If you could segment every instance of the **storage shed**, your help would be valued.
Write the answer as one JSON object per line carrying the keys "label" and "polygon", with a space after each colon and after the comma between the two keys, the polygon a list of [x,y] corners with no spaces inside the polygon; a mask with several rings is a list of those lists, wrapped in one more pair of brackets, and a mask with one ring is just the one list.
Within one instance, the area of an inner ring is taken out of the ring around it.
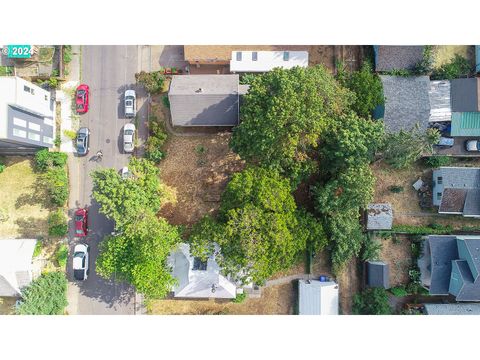
{"label": "storage shed", "polygon": [[389,265],[381,261],[366,261],[366,270],[367,274],[366,278],[367,282],[367,286],[372,287],[380,287],[386,289],[390,288],[389,279]]}
{"label": "storage shed", "polygon": [[299,315],[338,315],[339,303],[339,293],[338,284],[332,281],[306,280],[300,279],[298,284],[299,288],[298,295],[298,311]]}
{"label": "storage shed", "polygon": [[393,212],[391,204],[387,203],[377,203],[373,204],[369,204],[367,207],[367,230],[388,230],[392,228],[393,220]]}

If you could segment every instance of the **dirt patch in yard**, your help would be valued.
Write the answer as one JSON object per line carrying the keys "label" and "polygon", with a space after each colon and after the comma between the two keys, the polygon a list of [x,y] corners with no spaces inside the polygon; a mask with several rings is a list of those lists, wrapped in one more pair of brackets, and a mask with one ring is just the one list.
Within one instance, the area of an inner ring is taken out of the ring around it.
{"label": "dirt patch in yard", "polygon": [[49,212],[46,202],[47,197],[43,188],[39,183],[39,176],[33,171],[33,159],[29,157],[12,156],[6,158],[6,168],[0,175],[0,187],[1,195],[0,210],[7,214],[7,220],[0,222],[0,238],[37,238],[40,236],[46,237],[48,234],[48,227],[47,220]]}
{"label": "dirt patch in yard", "polygon": [[343,61],[350,71],[354,70],[358,70],[363,59],[363,46],[327,45],[313,45],[309,47],[309,65],[312,66],[320,64],[324,65],[333,73],[335,73],[336,65],[336,61]]}
{"label": "dirt patch in yard", "polygon": [[218,210],[221,195],[232,174],[243,170],[244,162],[228,148],[228,143],[232,133],[224,132],[215,134],[191,137],[171,136],[165,148],[167,155],[160,165],[160,170],[162,182],[167,185],[175,200],[164,205],[159,213],[171,223],[177,225],[191,225],[199,220],[206,214],[213,214]]}
{"label": "dirt patch in yard", "polygon": [[8,297],[0,297],[0,315],[13,315],[14,313],[14,307],[16,300],[16,298]]}
{"label": "dirt patch in yard", "polygon": [[147,305],[148,313],[158,315],[260,315],[282,315],[293,314],[296,298],[295,283],[291,283],[269,287],[262,290],[262,298],[247,298],[242,304],[236,304],[227,300],[216,300],[212,299],[204,300],[158,300],[152,301]]}
{"label": "dirt patch in yard", "polygon": [[475,46],[455,45],[440,45],[438,46],[434,46],[434,61],[433,66],[436,68],[441,66],[447,63],[454,58],[455,55],[457,54],[467,59],[470,63],[472,67],[475,65]]}
{"label": "dirt patch in yard", "polygon": [[389,279],[391,287],[408,284],[409,280],[408,271],[412,264],[411,242],[407,236],[401,235],[397,235],[395,240],[390,236],[382,238],[378,237],[378,239],[382,244],[382,248],[380,254],[380,259],[389,265],[389,273],[390,271]]}

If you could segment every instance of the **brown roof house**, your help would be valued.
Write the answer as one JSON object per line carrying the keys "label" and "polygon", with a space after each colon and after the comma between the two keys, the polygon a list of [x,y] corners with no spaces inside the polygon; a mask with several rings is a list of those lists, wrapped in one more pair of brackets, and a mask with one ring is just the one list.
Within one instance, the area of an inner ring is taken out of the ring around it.
{"label": "brown roof house", "polygon": [[480,218],[480,168],[462,167],[441,167],[433,171],[433,205],[439,206],[439,213],[446,214],[459,214],[468,217]]}
{"label": "brown roof house", "polygon": [[171,117],[173,126],[191,127],[200,126],[236,126],[239,122],[239,116],[240,96],[244,94],[248,91],[248,85],[239,85],[239,75],[230,74],[232,75],[177,75],[172,77],[168,96],[170,104]]}

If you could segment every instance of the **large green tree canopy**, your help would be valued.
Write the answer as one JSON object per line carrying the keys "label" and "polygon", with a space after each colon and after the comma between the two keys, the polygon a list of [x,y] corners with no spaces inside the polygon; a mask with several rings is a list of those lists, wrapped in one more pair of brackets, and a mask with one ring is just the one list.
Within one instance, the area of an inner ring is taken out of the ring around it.
{"label": "large green tree canopy", "polygon": [[296,183],[311,174],[315,167],[312,150],[316,148],[321,134],[328,124],[328,119],[342,114],[349,106],[353,98],[352,93],[339,85],[325,67],[321,66],[303,68],[297,67],[287,70],[278,68],[266,73],[257,76],[252,80],[248,94],[244,96],[241,108],[241,124],[234,129],[231,145],[232,149],[247,161],[276,170]]}

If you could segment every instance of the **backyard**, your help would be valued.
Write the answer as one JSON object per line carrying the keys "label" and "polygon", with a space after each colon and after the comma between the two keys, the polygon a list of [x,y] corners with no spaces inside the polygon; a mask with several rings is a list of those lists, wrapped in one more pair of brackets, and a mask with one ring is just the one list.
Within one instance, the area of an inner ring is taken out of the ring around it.
{"label": "backyard", "polygon": [[433,67],[437,68],[447,63],[457,54],[467,59],[473,68],[475,62],[475,51],[474,46],[458,45],[439,45],[434,47],[434,60]]}

